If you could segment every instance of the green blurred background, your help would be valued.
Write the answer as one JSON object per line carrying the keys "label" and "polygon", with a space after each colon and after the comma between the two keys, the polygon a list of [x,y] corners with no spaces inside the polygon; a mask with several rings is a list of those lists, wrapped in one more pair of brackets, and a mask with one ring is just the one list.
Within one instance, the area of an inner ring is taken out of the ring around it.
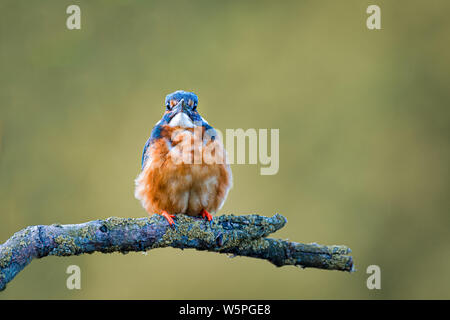
{"label": "green blurred background", "polygon": [[[216,128],[280,128],[280,170],[276,176],[260,176],[258,165],[233,165],[234,186],[221,213],[274,215],[277,211],[288,217],[288,225],[273,236],[304,242],[348,245],[353,251],[357,272],[352,274],[291,267],[277,268],[265,261],[190,250],[158,249],[147,254],[97,254],[66,258],[50,257],[32,262],[0,294],[0,299],[25,298],[56,299],[126,298],[143,299],[300,299],[357,299],[450,298],[450,178],[449,174],[450,30],[449,1],[298,1],[278,3],[271,1],[51,1],[0,1],[0,243],[27,225],[82,222],[114,216],[139,217],[147,215],[133,195],[134,180],[140,169],[141,150],[155,122],[161,119],[164,95],[180,88],[198,93],[200,113]],[[381,6],[382,30],[373,31],[366,29],[366,8],[370,3]],[[66,268],[73,263],[82,267],[82,290],[66,289]],[[82,30],[66,30],[66,8],[73,3],[81,6]],[[366,289],[366,267],[373,264],[381,266],[382,290]]]}

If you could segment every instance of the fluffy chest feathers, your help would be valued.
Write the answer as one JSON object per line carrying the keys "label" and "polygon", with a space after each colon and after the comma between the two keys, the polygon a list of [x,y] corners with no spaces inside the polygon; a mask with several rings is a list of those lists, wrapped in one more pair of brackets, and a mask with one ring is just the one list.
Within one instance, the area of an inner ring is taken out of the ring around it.
{"label": "fluffy chest feathers", "polygon": [[[229,166],[226,162],[226,156],[223,146],[219,140],[203,139],[204,130],[199,133],[194,127],[190,128],[175,126],[164,126],[159,139],[154,140],[146,152],[146,159],[143,169],[136,180],[136,186],[135,195],[149,213],[159,213],[164,210],[171,214],[183,213],[195,216],[199,215],[203,209],[213,213],[219,210],[225,200],[232,183],[231,178],[231,172]],[[186,121],[180,116],[179,122]],[[214,161],[211,161],[211,155],[214,155]]]}

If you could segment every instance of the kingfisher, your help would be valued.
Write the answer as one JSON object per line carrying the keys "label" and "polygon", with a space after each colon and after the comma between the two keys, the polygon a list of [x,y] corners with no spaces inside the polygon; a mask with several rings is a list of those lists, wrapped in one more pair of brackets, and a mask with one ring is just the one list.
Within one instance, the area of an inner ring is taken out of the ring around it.
{"label": "kingfisher", "polygon": [[141,162],[141,170],[135,181],[135,196],[149,214],[161,214],[173,227],[175,215],[182,214],[201,217],[212,222],[212,214],[216,213],[223,205],[232,186],[232,175],[230,167],[226,160],[226,151],[216,131],[197,111],[198,97],[195,93],[178,90],[166,96],[163,115],[153,128],[149,137],[144,147]]}

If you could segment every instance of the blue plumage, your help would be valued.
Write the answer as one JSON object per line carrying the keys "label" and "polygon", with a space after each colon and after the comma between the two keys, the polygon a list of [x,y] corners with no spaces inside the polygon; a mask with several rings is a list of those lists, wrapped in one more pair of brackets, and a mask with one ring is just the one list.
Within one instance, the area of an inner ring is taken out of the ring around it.
{"label": "blue plumage", "polygon": [[187,102],[188,102],[189,99],[193,100],[195,108],[198,104],[198,99],[197,95],[191,92],[183,91],[184,90],[179,90],[167,95],[165,99],[165,105],[167,106],[170,101],[171,100],[175,100],[179,101],[182,99],[186,100],[184,101]]}

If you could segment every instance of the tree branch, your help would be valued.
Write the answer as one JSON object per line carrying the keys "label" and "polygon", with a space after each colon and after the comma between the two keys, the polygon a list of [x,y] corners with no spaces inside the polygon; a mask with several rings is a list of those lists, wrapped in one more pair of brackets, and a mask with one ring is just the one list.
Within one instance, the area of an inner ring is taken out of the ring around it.
{"label": "tree branch", "polygon": [[0,292],[26,266],[35,258],[40,258],[51,255],[58,256],[67,256],[98,252],[108,253],[115,252],[127,253],[131,251],[145,251],[156,248],[172,247],[181,249],[188,248],[265,259],[278,266],[292,265],[332,270],[353,271],[352,257],[347,255],[352,251],[345,246],[324,246],[316,244],[304,244],[277,239],[266,238],[266,236],[282,228],[286,222],[286,218],[277,214],[272,217],[253,215],[236,216],[232,215],[225,215],[217,217],[210,223],[202,219],[181,215],[175,216],[176,227],[170,227],[164,218],[158,215],[146,218],[122,218],[112,217],[105,220],[97,220],[79,224],[62,225],[56,224],[47,226],[43,225],[28,227],[16,233],[0,247]]}

